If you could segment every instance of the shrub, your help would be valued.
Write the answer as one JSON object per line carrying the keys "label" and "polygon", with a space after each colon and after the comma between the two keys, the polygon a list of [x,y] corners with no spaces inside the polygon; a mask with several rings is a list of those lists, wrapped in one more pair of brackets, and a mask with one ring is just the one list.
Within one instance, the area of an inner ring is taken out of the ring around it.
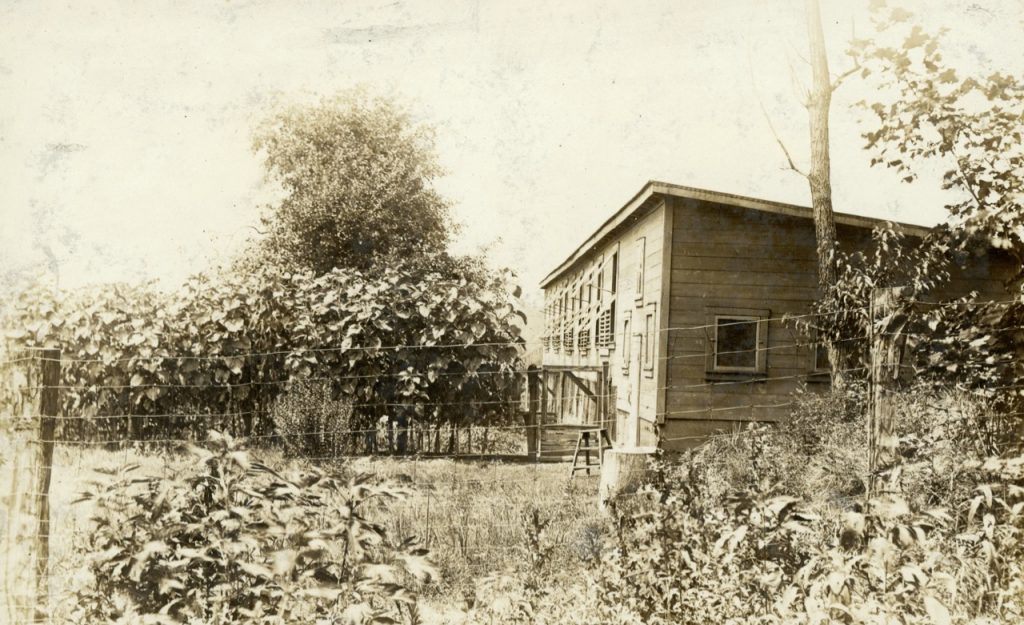
{"label": "shrub", "polygon": [[710,489],[700,466],[691,461],[665,470],[666,479],[617,504],[616,517],[617,532],[614,547],[607,552],[595,577],[597,608],[604,623],[756,623],[772,612],[775,590],[785,577],[792,576],[803,561],[803,537],[815,517],[803,510],[799,499],[778,493],[778,485],[760,474],[751,476],[743,486],[722,497]]}
{"label": "shrub", "polygon": [[[276,433],[269,413],[275,399],[295,383],[327,382],[333,400],[342,399],[352,408],[349,420],[356,428],[371,427],[384,415],[432,423],[476,423],[481,416],[480,406],[512,406],[525,316],[517,307],[518,288],[512,288],[507,274],[446,274],[414,268],[388,266],[369,274],[339,268],[325,274],[289,273],[267,267],[249,272],[222,272],[192,277],[172,294],[150,286],[101,285],[60,293],[39,283],[0,303],[0,323],[11,330],[0,336],[5,354],[36,347],[58,347],[62,354],[62,410],[78,419],[62,421],[57,436],[63,440],[119,440],[201,439],[208,428],[240,435],[269,437]],[[491,416],[510,421],[515,412],[507,409]]]}
{"label": "shrub", "polygon": [[[977,448],[961,445],[942,424],[954,416],[946,410],[956,398],[914,392],[898,398],[902,461],[872,495],[846,492],[854,478],[843,481],[820,470],[828,462],[846,458],[856,479],[864,477],[862,418],[828,418],[818,432],[802,431],[809,428],[762,428],[719,439],[674,460],[659,460],[650,483],[636,495],[617,498],[613,511],[614,536],[604,545],[600,566],[573,580],[542,565],[485,581],[481,591],[493,606],[474,610],[472,622],[683,624],[709,623],[919,625],[966,623],[1022,622],[1024,618],[1024,457],[1018,449],[977,461]],[[800,399],[808,421],[817,409],[841,416],[843,398],[819,395]],[[542,540],[534,550],[543,556]]]}
{"label": "shrub", "polygon": [[352,430],[358,429],[353,426],[351,402],[332,398],[330,384],[320,381],[299,381],[292,384],[286,392],[277,397],[271,410],[271,418],[283,449],[290,454],[311,457],[330,455],[335,456],[345,451],[352,452]]}
{"label": "shrub", "polygon": [[664,485],[653,486],[619,507],[617,540],[593,578],[589,606],[604,623],[751,623],[936,624],[988,618],[1017,623],[1022,617],[1024,510],[1024,457],[1018,456],[965,465],[979,483],[971,498],[952,509],[913,506],[899,492],[899,471],[881,494],[845,511],[824,506],[821,516],[807,512],[812,503],[784,494],[776,484],[754,477],[747,488],[717,500],[707,497],[698,467],[682,465]]}
{"label": "shrub", "polygon": [[78,622],[253,624],[273,624],[321,622],[372,623],[416,622],[417,618],[417,586],[436,575],[424,551],[412,539],[396,541],[372,516],[406,493],[395,485],[373,482],[366,476],[349,477],[315,470],[288,476],[254,460],[231,437],[211,431],[208,448],[191,448],[198,461],[192,473],[167,477],[136,477],[132,465],[113,472],[113,480],[81,496],[94,506],[93,526],[83,550],[92,578],[78,593],[74,614]]}

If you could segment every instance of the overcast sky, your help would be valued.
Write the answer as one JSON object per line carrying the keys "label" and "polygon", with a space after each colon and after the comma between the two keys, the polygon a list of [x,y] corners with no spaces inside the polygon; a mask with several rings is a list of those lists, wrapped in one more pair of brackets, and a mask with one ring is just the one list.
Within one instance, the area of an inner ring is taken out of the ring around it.
{"label": "overcast sky", "polygon": [[[60,2],[4,0],[0,13],[0,276],[41,268],[59,271],[62,286],[104,281],[158,279],[169,285],[235,253],[258,220],[260,203],[269,197],[258,156],[251,151],[251,130],[277,101],[309,100],[360,84],[404,100],[421,121],[437,126],[440,157],[449,174],[439,183],[464,228],[460,251],[487,247],[496,263],[513,266],[529,289],[650,178],[806,205],[809,197],[805,180],[783,169],[785,162],[760,110],[762,103],[799,164],[806,163],[808,129],[798,90],[809,80],[802,0],[611,0],[589,1],[429,0],[417,2],[154,1]],[[833,102],[833,169],[836,210],[930,225],[944,217],[935,179],[901,186],[891,172],[868,169],[852,102],[873,95],[854,80],[841,88]],[[928,19],[948,25],[951,50],[979,71],[1023,69],[1022,2],[928,1]],[[822,2],[833,73],[849,67],[842,53],[851,34],[871,32],[865,0]]]}

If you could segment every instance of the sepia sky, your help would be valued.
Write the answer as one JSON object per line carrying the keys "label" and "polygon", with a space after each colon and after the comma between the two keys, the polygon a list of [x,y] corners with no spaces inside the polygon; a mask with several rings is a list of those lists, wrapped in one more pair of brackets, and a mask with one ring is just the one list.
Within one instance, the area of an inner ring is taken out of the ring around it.
{"label": "sepia sky", "polygon": [[[407,102],[419,120],[436,126],[440,158],[449,173],[439,184],[464,228],[458,250],[487,249],[494,262],[515,268],[529,289],[649,179],[803,204],[810,200],[805,180],[789,171],[761,111],[762,104],[799,164],[806,164],[807,128],[799,93],[809,80],[802,0],[562,0],[426,0],[418,2],[128,1],[55,2],[6,0],[0,4],[0,280],[44,270],[58,273],[61,285],[156,279],[171,287],[187,275],[230,257],[253,232],[262,202],[273,196],[250,144],[251,130],[276,102],[309,100],[360,84]],[[943,218],[943,197],[934,176],[903,186],[890,171],[868,169],[853,102],[874,96],[862,82],[851,80],[835,94],[832,116],[833,179],[836,210],[929,225]],[[950,51],[968,70],[1024,70],[1021,0],[982,2],[943,0],[927,3],[929,22],[949,26]],[[852,33],[865,37],[871,30],[865,0],[822,1],[833,74],[849,67],[841,53]]]}

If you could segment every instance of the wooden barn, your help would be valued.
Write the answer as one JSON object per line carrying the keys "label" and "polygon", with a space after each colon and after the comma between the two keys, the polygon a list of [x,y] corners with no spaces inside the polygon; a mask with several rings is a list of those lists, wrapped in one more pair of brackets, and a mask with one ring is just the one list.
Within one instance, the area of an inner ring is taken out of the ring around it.
{"label": "wooden barn", "polygon": [[[706,435],[738,428],[751,421],[779,421],[786,417],[799,384],[828,385],[827,358],[781,316],[806,314],[817,293],[815,233],[810,208],[652,181],[621,207],[540,283],[546,295],[543,364],[539,377],[542,423],[570,424],[563,436],[572,441],[572,424],[599,424],[608,429],[617,445],[656,445],[675,450],[698,444]],[[1012,269],[991,257],[982,257],[966,272],[956,277],[948,288],[963,293],[974,290],[995,295],[1002,292],[1002,277]],[[836,213],[837,238],[843,250],[865,246],[880,220]],[[906,234],[920,238],[929,230],[917,226],[899,225]]]}

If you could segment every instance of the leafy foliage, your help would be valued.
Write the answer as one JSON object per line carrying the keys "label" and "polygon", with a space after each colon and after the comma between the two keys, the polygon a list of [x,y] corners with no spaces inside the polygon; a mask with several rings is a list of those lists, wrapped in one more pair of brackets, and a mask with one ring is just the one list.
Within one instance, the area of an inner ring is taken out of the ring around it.
{"label": "leafy foliage", "polygon": [[[933,411],[918,422],[902,465],[881,493],[867,498],[862,493],[837,497],[819,486],[806,489],[810,496],[792,496],[793,468],[824,460],[822,449],[807,450],[801,436],[793,437],[789,430],[750,430],[674,460],[668,458],[652,469],[650,484],[636,494],[616,500],[613,542],[605,547],[600,567],[586,572],[582,581],[569,582],[550,571],[529,569],[512,580],[499,576],[506,599],[500,608],[474,609],[470,622],[631,623],[696,623],[917,624],[1015,622],[1023,617],[1021,556],[1024,459],[1018,450],[981,460],[950,440],[942,425],[946,413]],[[718,483],[724,468],[739,463],[723,484]]]}
{"label": "leafy foliage", "polygon": [[454,228],[448,216],[448,205],[432,188],[433,181],[439,174],[430,129],[415,125],[407,112],[393,102],[354,90],[312,105],[297,105],[280,110],[263,124],[256,133],[253,147],[265,155],[269,178],[282,186],[285,193],[280,202],[271,206],[264,223],[269,235],[265,240],[270,259],[288,269],[312,270],[317,276],[337,267],[368,269],[387,259],[421,259],[444,251]]}
{"label": "leafy foliage", "polygon": [[[811,307],[814,315],[793,321],[803,335],[843,347],[840,369],[851,382],[867,379],[870,363],[870,338],[873,332],[893,332],[892,327],[871,319],[871,296],[880,289],[899,288],[899,300],[887,324],[896,321],[905,347],[902,380],[917,383],[928,381],[941,386],[955,384],[967,388],[1012,386],[1021,374],[1018,351],[1024,338],[1020,322],[1024,317],[1024,304],[1007,300],[989,303],[973,291],[957,299],[944,299],[943,295],[954,276],[963,281],[973,259],[963,248],[962,232],[939,225],[923,239],[910,238],[889,224],[873,230],[870,247],[856,251],[836,253],[837,279]],[[1019,393],[1005,392],[997,394],[1012,403]]]}
{"label": "leafy foliage", "polygon": [[804,509],[798,499],[782,494],[768,476],[752,475],[751,481],[716,500],[705,496],[699,465],[683,465],[680,472],[669,466],[662,470],[667,479],[646,488],[631,499],[619,502],[616,510],[617,534],[615,548],[607,551],[596,577],[602,621],[618,623],[742,623],[765,622],[764,615],[772,613],[773,594],[784,578],[790,578],[801,564],[798,546],[815,516]]}
{"label": "leafy foliage", "polygon": [[912,12],[881,0],[872,2],[879,38],[872,40],[853,40],[851,51],[862,67],[862,75],[875,77],[879,93],[892,94],[889,100],[861,103],[875,114],[875,128],[865,133],[866,148],[875,154],[872,163],[894,168],[907,183],[915,180],[922,164],[938,159],[944,166],[943,188],[960,191],[960,197],[946,206],[960,229],[988,245],[1014,252],[1020,260],[1024,247],[1024,206],[1020,189],[1024,188],[1024,86],[1018,77],[996,71],[986,76],[967,76],[948,63],[942,52],[942,39],[946,32],[928,32],[914,22]]}
{"label": "leafy foliage", "polygon": [[5,346],[10,354],[27,347],[52,346],[63,352],[64,414],[62,436],[116,441],[200,435],[211,427],[246,436],[273,437],[278,433],[270,417],[274,403],[294,387],[298,393],[327,388],[331,400],[343,404],[334,420],[288,423],[289,436],[364,429],[381,421],[464,424],[480,420],[491,423],[506,419],[526,321],[508,272],[491,270],[479,258],[453,256],[445,250],[453,230],[445,203],[430,186],[438,173],[430,129],[415,125],[400,106],[357,90],[315,104],[282,109],[258,129],[254,147],[265,155],[268,173],[286,192],[264,220],[269,234],[230,269],[194,276],[172,294],[151,285],[99,285],[59,295],[39,281],[4,302]]}
{"label": "leafy foliage", "polygon": [[83,289],[61,297],[37,284],[12,303],[6,322],[8,350],[37,346],[59,347],[66,361],[62,364],[64,414],[82,418],[64,422],[67,434],[114,439],[140,439],[203,432],[212,425],[245,436],[273,434],[273,424],[267,420],[272,402],[298,380],[328,381],[335,397],[346,400],[355,414],[354,426],[386,414],[431,421],[462,421],[502,414],[518,365],[521,325],[525,320],[503,273],[483,280],[479,274],[456,276],[389,268],[368,275],[354,269],[335,269],[323,275],[284,272],[271,267],[257,273],[193,277],[174,295],[151,287],[102,286]]}
{"label": "leafy foliage", "polygon": [[327,619],[349,624],[416,622],[417,586],[437,576],[424,551],[413,540],[394,540],[372,516],[385,511],[388,502],[404,496],[404,490],[394,485],[373,482],[368,476],[347,477],[318,470],[286,476],[253,459],[231,437],[211,432],[207,448],[192,448],[197,460],[194,474],[157,477],[135,477],[132,465],[118,468],[109,480],[81,497],[94,507],[93,528],[83,549],[89,556],[90,582],[79,592],[76,611],[79,622],[236,623],[304,623]]}
{"label": "leafy foliage", "polygon": [[1005,360],[1017,350],[1024,336],[1011,330],[1024,324],[1024,206],[1020,190],[1024,185],[1024,86],[1017,77],[996,71],[986,76],[965,76],[944,57],[941,43],[947,31],[929,32],[916,23],[912,12],[884,0],[871,0],[876,37],[852,40],[848,51],[855,68],[840,77],[839,82],[855,71],[872,82],[877,99],[858,103],[869,114],[871,127],[863,134],[873,164],[894,168],[905,182],[913,182],[923,169],[938,163],[944,170],[942,188],[955,192],[947,205],[951,220],[920,242],[909,246],[889,228],[875,234],[876,251],[873,258],[836,252],[837,282],[827,287],[815,310],[829,316],[816,330],[829,349],[835,381],[864,365],[864,340],[872,322],[867,315],[870,290],[882,287],[904,287],[912,300],[936,289],[968,255],[989,255],[993,249],[1002,251],[1015,260],[1011,265],[1016,275],[1008,279],[1008,292],[1022,305],[1001,311],[966,306],[959,311],[935,309],[921,321],[935,337],[911,347],[930,362],[915,362],[917,369],[931,373],[944,368],[957,379],[990,382],[1006,373]]}

